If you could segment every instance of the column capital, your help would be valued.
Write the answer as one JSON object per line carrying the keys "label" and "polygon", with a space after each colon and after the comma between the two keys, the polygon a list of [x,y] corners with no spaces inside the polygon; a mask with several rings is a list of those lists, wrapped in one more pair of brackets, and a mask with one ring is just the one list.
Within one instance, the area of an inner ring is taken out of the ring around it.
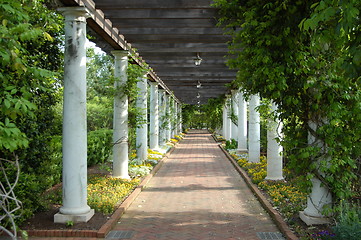
{"label": "column capital", "polygon": [[85,7],[62,7],[57,9],[60,12],[65,16],[65,22],[70,22],[74,21],[87,23],[86,22],[86,18],[90,17],[91,16],[88,9]]}
{"label": "column capital", "polygon": [[129,51],[125,50],[115,50],[111,51],[111,53],[115,58],[119,58],[128,57]]}

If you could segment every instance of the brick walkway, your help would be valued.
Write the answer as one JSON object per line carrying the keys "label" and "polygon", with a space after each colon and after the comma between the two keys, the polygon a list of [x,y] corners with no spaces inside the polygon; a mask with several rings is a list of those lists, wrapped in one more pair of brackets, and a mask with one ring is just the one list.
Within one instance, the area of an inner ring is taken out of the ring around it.
{"label": "brick walkway", "polygon": [[120,231],[130,231],[132,239],[143,240],[195,240],[228,239],[259,240],[256,232],[280,232],[277,228],[239,175],[210,135],[205,131],[198,131],[192,130],[178,145],[159,171],[150,181],[146,187],[128,209],[113,230]]}

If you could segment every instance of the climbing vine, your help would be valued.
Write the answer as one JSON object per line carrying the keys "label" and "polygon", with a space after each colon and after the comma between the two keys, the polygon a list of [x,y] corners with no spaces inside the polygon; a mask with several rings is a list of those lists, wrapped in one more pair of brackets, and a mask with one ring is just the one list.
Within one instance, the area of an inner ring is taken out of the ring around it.
{"label": "climbing vine", "polygon": [[[358,123],[361,117],[360,98],[360,34],[359,1],[318,1],[314,0],[298,1],[281,1],[275,0],[266,2],[258,0],[243,1],[239,0],[216,0],[214,5],[219,9],[220,16],[219,22],[233,38],[228,47],[230,56],[228,64],[231,68],[239,69],[236,81],[231,85],[243,88],[247,95],[259,93],[262,98],[270,99],[278,105],[280,117],[285,123],[284,130],[285,138],[282,143],[286,149],[288,163],[296,172],[301,173],[309,179],[316,175],[324,182],[339,199],[350,198],[359,192],[359,176],[356,167],[360,165],[360,138],[361,130]],[[317,140],[312,143],[308,141],[308,133],[313,135]]]}

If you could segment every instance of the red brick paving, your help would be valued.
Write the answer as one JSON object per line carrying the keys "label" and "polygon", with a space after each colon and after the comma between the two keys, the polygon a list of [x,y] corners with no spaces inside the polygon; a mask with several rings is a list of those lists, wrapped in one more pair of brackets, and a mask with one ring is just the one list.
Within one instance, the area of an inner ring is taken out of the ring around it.
{"label": "red brick paving", "polygon": [[159,171],[149,182],[145,188],[127,210],[113,230],[134,231],[132,239],[141,240],[150,240],[154,239],[161,240],[176,240],[225,239],[260,240],[255,233],[260,232],[280,232],[261,206],[240,176],[210,135],[205,131],[199,131],[193,130],[180,142]]}

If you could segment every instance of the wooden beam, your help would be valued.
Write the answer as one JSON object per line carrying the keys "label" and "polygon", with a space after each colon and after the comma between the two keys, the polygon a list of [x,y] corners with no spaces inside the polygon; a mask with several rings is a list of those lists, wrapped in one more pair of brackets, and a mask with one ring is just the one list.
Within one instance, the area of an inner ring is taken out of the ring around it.
{"label": "wooden beam", "polygon": [[230,77],[235,77],[237,73],[233,72],[225,72],[219,73],[215,72],[211,73],[205,73],[201,74],[200,72],[188,72],[190,73],[184,72],[164,72],[161,74],[158,73],[158,75],[163,79],[165,79],[169,77],[188,77],[186,76],[195,77],[205,77],[203,78],[210,77],[221,77],[225,76]]}
{"label": "wooden beam", "polygon": [[139,44],[148,43],[190,43],[188,42],[195,43],[224,43],[229,41],[231,39],[227,36],[223,35],[201,35],[203,34],[195,35],[175,35],[177,34],[169,35],[152,35],[134,34],[128,35],[124,34],[128,42]]}
{"label": "wooden beam", "polygon": [[138,0],[134,1],[128,0],[94,0],[98,8],[105,9],[113,9],[136,8],[134,9],[141,8],[156,8],[154,9],[162,8],[160,9],[167,8],[214,8],[210,6],[214,2],[211,0],[191,0],[193,1],[185,0],[168,0],[164,1],[154,0]]}
{"label": "wooden beam", "polygon": [[[191,59],[193,60],[196,56],[197,52],[189,51],[187,52],[173,52],[170,54],[166,52],[142,52],[142,56],[148,61],[153,60],[170,59],[174,60],[185,59]],[[201,52],[201,55],[202,59],[223,59],[225,62],[226,58],[224,57],[228,54],[225,52]]]}
{"label": "wooden beam", "polygon": [[115,9],[107,9],[105,16],[108,18],[121,19],[130,19],[139,18],[137,19],[151,18],[155,19],[160,18],[164,19],[165,18],[198,18],[196,19],[205,18],[214,18],[217,10],[213,8],[209,8],[203,9],[199,8],[195,9],[191,9],[169,8],[158,8],[146,9],[144,8],[140,9],[136,9],[119,8]]}
{"label": "wooden beam", "polygon": [[217,23],[216,19],[181,19],[177,18],[177,19],[125,19],[112,19],[113,25],[119,29],[128,28],[143,28],[147,27],[156,28],[188,28],[192,27],[199,28],[214,28]]}
{"label": "wooden beam", "polygon": [[144,27],[142,28],[125,28],[121,29],[121,33],[125,35],[139,34],[146,35],[192,35],[190,34],[199,35],[220,35],[224,34],[224,31],[220,28],[204,28],[200,27],[186,28],[175,28],[171,27],[167,28],[166,27],[160,28],[154,28]]}
{"label": "wooden beam", "polygon": [[171,53],[175,53],[179,52],[183,53],[187,52],[191,52],[195,53],[199,52],[203,54],[208,52],[210,53],[214,53],[216,52],[226,54],[228,50],[228,48],[226,44],[220,43],[151,43],[145,44],[139,43],[132,43],[135,48],[139,49],[139,52],[144,53],[150,52],[163,53],[168,53],[168,55]]}
{"label": "wooden beam", "polygon": [[197,82],[198,80],[201,82],[213,82],[220,81],[218,82],[230,81],[234,80],[236,74],[233,75],[235,76],[179,76],[181,77],[174,76],[170,76],[164,77],[163,75],[164,80],[168,82],[175,81],[194,81],[196,78]]}
{"label": "wooden beam", "polygon": [[197,66],[191,67],[174,67],[162,66],[157,67],[159,68],[154,68],[158,74],[160,76],[169,72],[175,73],[179,72],[180,73],[187,73],[187,75],[191,74],[191,73],[195,74],[210,73],[215,73],[224,74],[226,73],[235,74],[235,72],[226,68],[222,67],[207,68],[207,67],[202,68],[199,66],[198,68]]}
{"label": "wooden beam", "polygon": [[[156,59],[150,59],[146,62],[149,64],[153,64],[157,65],[159,64],[163,65],[167,65],[169,66],[173,64],[190,65],[194,66],[194,55],[193,57],[185,58],[172,58],[166,59],[162,58]],[[225,60],[223,59],[216,58],[214,59],[209,59],[202,61],[202,64],[207,64],[209,65],[218,64],[216,65],[220,64],[224,65],[225,64]]]}

